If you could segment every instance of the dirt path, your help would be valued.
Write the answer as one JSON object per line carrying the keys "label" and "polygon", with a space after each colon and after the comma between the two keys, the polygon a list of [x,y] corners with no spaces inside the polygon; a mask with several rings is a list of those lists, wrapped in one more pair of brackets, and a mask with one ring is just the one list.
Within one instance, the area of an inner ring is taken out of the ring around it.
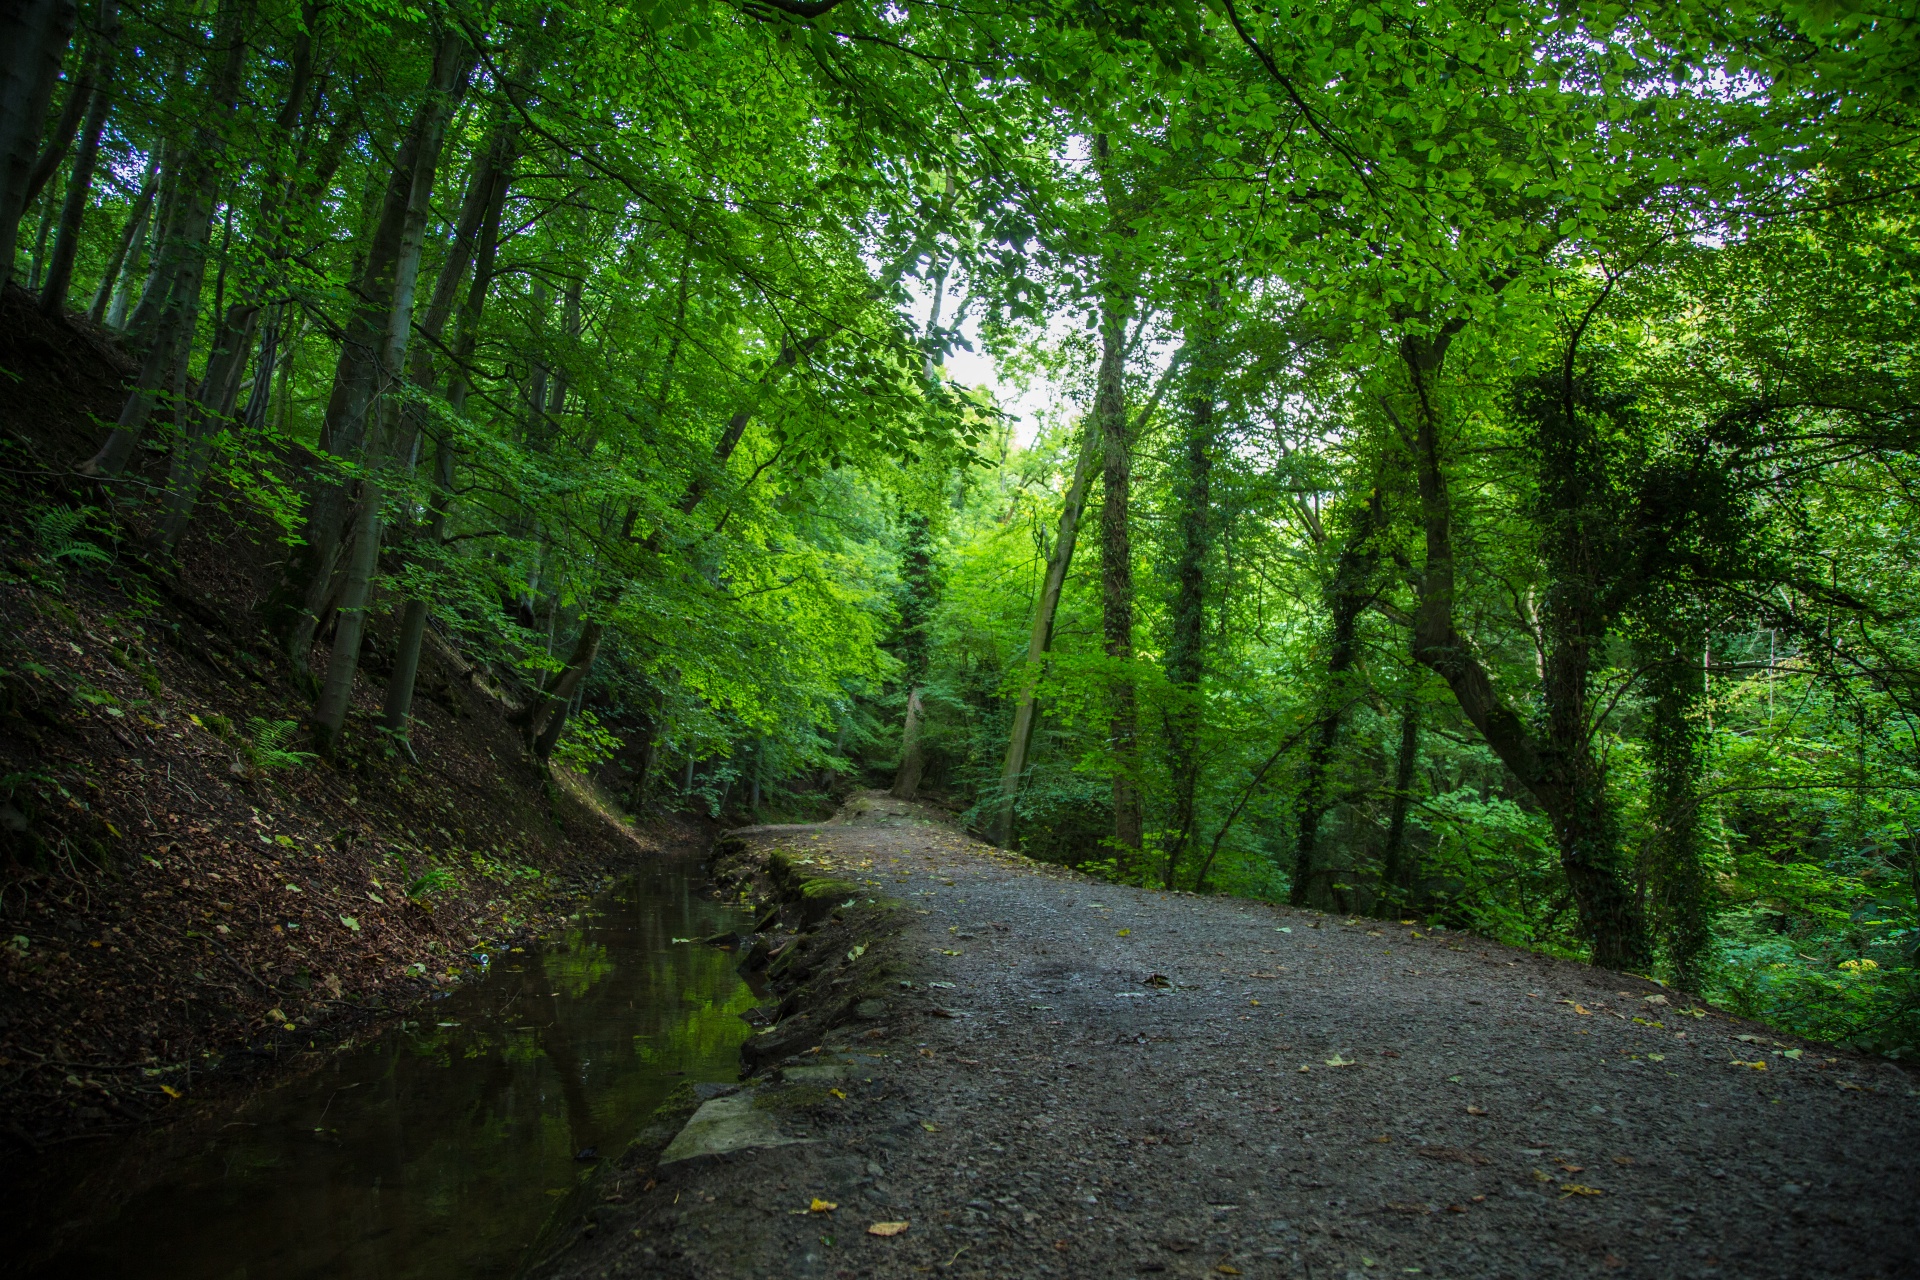
{"label": "dirt path", "polygon": [[[541,1276],[1303,1276],[1920,1276],[1920,1089],[1900,1069],[1794,1043],[1712,1012],[1690,1017],[1651,984],[1454,935],[1252,904],[1108,886],[1040,867],[881,805],[856,822],[755,830],[751,837],[878,883],[909,905],[900,954],[907,975],[884,1015],[831,1032],[758,1101],[799,1144],[630,1169],[607,1183],[598,1221]],[[909,1222],[891,1238],[868,1234],[870,1223]]]}

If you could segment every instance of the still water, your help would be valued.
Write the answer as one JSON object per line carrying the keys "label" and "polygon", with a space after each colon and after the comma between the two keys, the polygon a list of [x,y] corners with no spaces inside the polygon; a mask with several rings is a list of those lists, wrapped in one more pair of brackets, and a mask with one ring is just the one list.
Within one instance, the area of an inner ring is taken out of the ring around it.
{"label": "still water", "polygon": [[538,952],[494,954],[487,975],[421,1007],[386,1035],[185,1134],[133,1149],[89,1173],[65,1198],[49,1254],[44,1234],[31,1275],[168,1280],[422,1280],[513,1276],[542,1230],[591,1172],[595,1154],[617,1157],[654,1107],[684,1082],[733,1079],[748,1025],[738,1016],[757,1002],[734,969],[736,953],[684,941],[742,927],[740,912],[711,900],[694,858],[661,861],[606,894]]}

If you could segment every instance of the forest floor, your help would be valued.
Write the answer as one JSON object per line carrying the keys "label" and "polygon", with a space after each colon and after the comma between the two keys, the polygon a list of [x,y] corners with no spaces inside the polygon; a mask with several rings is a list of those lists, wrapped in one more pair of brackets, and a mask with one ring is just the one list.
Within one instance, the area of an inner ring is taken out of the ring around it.
{"label": "forest floor", "polygon": [[[236,1090],[319,1057],[484,968],[488,952],[550,928],[584,897],[662,846],[705,839],[703,825],[678,818],[641,832],[611,813],[584,782],[534,762],[490,681],[437,636],[423,658],[410,759],[380,740],[372,727],[390,647],[390,608],[373,628],[351,718],[349,748],[335,764],[263,762],[261,723],[297,726],[310,706],[258,619],[258,606],[276,580],[275,541],[235,495],[214,485],[176,560],[155,564],[137,554],[146,504],[132,501],[164,473],[164,450],[142,450],[119,498],[75,481],[70,466],[91,453],[124,394],[125,358],[82,323],[41,318],[16,286],[0,299],[0,647],[0,1138],[14,1150],[0,1175],[10,1206],[45,1181],[43,1158],[98,1150],[83,1144],[191,1109],[227,1105]],[[92,521],[76,532],[57,521],[85,506]]]}
{"label": "forest floor", "polygon": [[1788,1038],[1644,981],[1459,935],[1235,900],[1114,887],[973,842],[927,813],[868,796],[850,820],[736,832],[763,858],[777,848],[897,897],[886,1000],[743,1087],[793,1144],[665,1162],[645,1139],[606,1177],[589,1222],[537,1275],[547,1280],[610,1276],[1301,1276],[1920,1276],[1920,1080],[1891,1064]]}

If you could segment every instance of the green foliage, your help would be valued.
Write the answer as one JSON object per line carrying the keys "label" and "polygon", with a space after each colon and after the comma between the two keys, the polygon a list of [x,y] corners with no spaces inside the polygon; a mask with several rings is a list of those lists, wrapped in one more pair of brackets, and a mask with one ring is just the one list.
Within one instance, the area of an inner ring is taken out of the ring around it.
{"label": "green foliage", "polygon": [[112,557],[88,537],[92,520],[100,514],[95,508],[49,507],[31,518],[31,532],[40,554],[50,565],[103,565],[112,563]]}
{"label": "green foliage", "polygon": [[319,758],[314,753],[290,749],[288,745],[298,730],[298,721],[269,721],[257,716],[248,720],[249,735],[236,739],[236,746],[247,773],[254,777],[265,777],[277,772],[306,767]]}

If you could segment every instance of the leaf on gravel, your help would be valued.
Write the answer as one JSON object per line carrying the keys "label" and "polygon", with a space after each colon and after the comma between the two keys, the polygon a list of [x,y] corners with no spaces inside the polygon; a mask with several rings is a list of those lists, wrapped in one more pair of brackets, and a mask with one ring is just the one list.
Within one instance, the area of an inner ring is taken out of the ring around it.
{"label": "leaf on gravel", "polygon": [[1569,999],[1560,999],[1557,1003],[1568,1005],[1580,1016],[1591,1016],[1591,1011],[1582,1005]]}
{"label": "leaf on gravel", "polygon": [[1489,1111],[1477,1106],[1469,1105],[1466,1109],[1466,1113],[1473,1116],[1484,1117],[1490,1115]]}
{"label": "leaf on gravel", "polygon": [[1731,1061],[1729,1065],[1761,1071],[1767,1070],[1767,1063],[1763,1058],[1749,1062],[1735,1059]]}
{"label": "leaf on gravel", "polygon": [[1435,1145],[1419,1147],[1416,1152],[1419,1156],[1430,1159],[1478,1166],[1492,1163],[1488,1158],[1460,1148]]}
{"label": "leaf on gravel", "polygon": [[1116,936],[1124,937],[1130,935],[1131,930],[1127,928],[1123,928],[1116,931]]}
{"label": "leaf on gravel", "polygon": [[1298,1073],[1306,1073],[1310,1072],[1310,1065],[1303,1064],[1298,1069]]}
{"label": "leaf on gravel", "polygon": [[1383,1134],[1368,1140],[1375,1143],[1390,1143],[1392,1140],[1391,1135]]}
{"label": "leaf on gravel", "polygon": [[1668,1005],[1669,1002],[1664,995],[1655,993],[1644,997],[1644,1002],[1651,1005]]}
{"label": "leaf on gravel", "polygon": [[1220,1274],[1237,1276],[1243,1274],[1239,1269],[1228,1263],[1222,1262],[1214,1266],[1214,1271]]}
{"label": "leaf on gravel", "polygon": [[938,1132],[939,1128],[936,1124],[930,1121],[921,1121],[921,1127],[928,1132]]}
{"label": "leaf on gravel", "polygon": [[1325,1064],[1329,1067],[1345,1067],[1355,1065],[1355,1060],[1347,1059],[1336,1053],[1333,1057],[1325,1060]]}
{"label": "leaf on gravel", "polygon": [[1165,989],[1173,987],[1171,981],[1164,974],[1154,973],[1144,980],[1143,985],[1156,988]]}
{"label": "leaf on gravel", "polygon": [[842,1100],[845,1100],[847,1096],[843,1091],[837,1088],[834,1088],[827,1091],[833,1096]]}
{"label": "leaf on gravel", "polygon": [[856,961],[867,949],[866,944],[862,943],[856,945],[847,952],[847,960],[850,962]]}
{"label": "leaf on gravel", "polygon": [[942,949],[941,954],[948,956],[959,956],[963,954],[961,950]]}
{"label": "leaf on gravel", "polygon": [[1581,1184],[1575,1183],[1563,1183],[1560,1188],[1563,1200],[1576,1195],[1583,1196],[1597,1196],[1606,1194],[1602,1190]]}
{"label": "leaf on gravel", "polygon": [[883,1237],[893,1237],[902,1234],[908,1230],[910,1223],[906,1221],[893,1221],[889,1222],[874,1222],[867,1229],[867,1234]]}
{"label": "leaf on gravel", "polygon": [[360,925],[356,918],[344,914],[339,917],[341,924],[352,931],[359,931]]}
{"label": "leaf on gravel", "polygon": [[1531,1171],[1535,1181],[1543,1183],[1551,1183],[1553,1178],[1537,1168]]}
{"label": "leaf on gravel", "polygon": [[808,1212],[817,1213],[831,1212],[837,1209],[837,1203],[817,1198],[812,1199]]}

